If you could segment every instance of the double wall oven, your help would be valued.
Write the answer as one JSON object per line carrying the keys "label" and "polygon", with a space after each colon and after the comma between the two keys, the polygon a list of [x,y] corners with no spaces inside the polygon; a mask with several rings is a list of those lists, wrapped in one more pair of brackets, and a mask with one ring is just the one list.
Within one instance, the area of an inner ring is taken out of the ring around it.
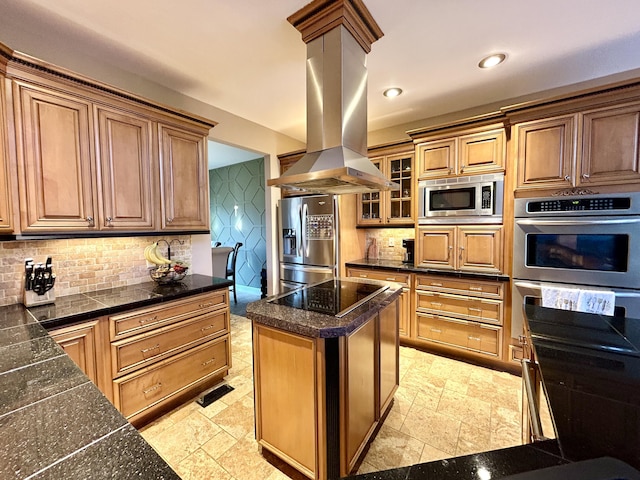
{"label": "double wall oven", "polygon": [[522,331],[523,321],[522,304],[541,304],[541,284],[576,288],[603,289],[615,291],[615,316],[625,316],[630,311],[640,311],[640,191],[631,193],[564,196],[515,200],[515,228],[514,235],[512,332],[517,335]]}

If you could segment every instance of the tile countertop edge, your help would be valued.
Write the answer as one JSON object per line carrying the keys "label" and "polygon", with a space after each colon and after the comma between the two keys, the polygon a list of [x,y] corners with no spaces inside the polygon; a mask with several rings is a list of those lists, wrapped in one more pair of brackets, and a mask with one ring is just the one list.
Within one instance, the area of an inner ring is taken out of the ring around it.
{"label": "tile countertop edge", "polygon": [[[110,306],[96,301],[88,302],[87,310],[41,322],[37,321],[30,310],[19,304],[0,307],[0,335],[5,341],[0,344],[0,382],[4,387],[5,408],[0,417],[0,478],[23,478],[35,476],[75,479],[112,477],[115,472],[121,474],[120,478],[131,478],[132,472],[150,479],[180,480],[178,476],[52,339],[46,332],[45,327],[55,324],[72,324],[87,318],[182,298],[231,286],[232,281],[194,274],[184,289],[161,291],[139,302],[124,303]],[[121,288],[117,293],[125,293],[130,289],[153,289],[154,284],[140,284]],[[28,388],[39,388],[41,395],[34,395]],[[85,295],[89,298],[101,295],[103,291]],[[90,420],[76,425],[78,417]],[[40,451],[44,441],[45,454]],[[60,384],[58,389],[52,384]]]}
{"label": "tile countertop edge", "polygon": [[[55,309],[55,303],[25,309],[28,313],[47,330],[76,324],[97,317],[119,313],[129,310],[150,306],[232,286],[234,282],[230,280],[200,275],[187,276],[188,284],[179,284],[162,286],[149,282],[133,285],[126,287],[121,287],[122,291],[135,290],[147,295],[147,297],[121,303],[116,305],[109,305],[99,301],[103,291],[89,292],[80,295],[93,302],[94,306],[78,312],[56,316],[49,318],[51,309]],[[176,285],[182,285],[187,287],[176,290]],[[59,297],[56,301],[60,301],[67,297]]]}
{"label": "tile countertop edge", "polygon": [[510,279],[509,275],[474,272],[469,272],[457,270],[443,270],[423,268],[396,260],[377,259],[377,260],[359,259],[345,262],[345,267],[358,268],[362,268],[372,270],[384,270],[398,272],[413,273],[431,275],[440,275],[453,277],[483,280],[490,280],[508,282]]}

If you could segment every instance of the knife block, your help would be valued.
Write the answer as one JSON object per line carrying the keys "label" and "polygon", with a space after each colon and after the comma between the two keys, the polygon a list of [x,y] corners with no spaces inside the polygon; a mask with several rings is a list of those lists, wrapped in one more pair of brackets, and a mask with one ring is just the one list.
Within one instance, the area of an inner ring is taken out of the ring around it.
{"label": "knife block", "polygon": [[50,289],[51,290],[46,291],[43,295],[39,295],[31,290],[24,290],[24,294],[23,303],[26,307],[30,307],[47,304],[54,303],[55,301],[55,286]]}

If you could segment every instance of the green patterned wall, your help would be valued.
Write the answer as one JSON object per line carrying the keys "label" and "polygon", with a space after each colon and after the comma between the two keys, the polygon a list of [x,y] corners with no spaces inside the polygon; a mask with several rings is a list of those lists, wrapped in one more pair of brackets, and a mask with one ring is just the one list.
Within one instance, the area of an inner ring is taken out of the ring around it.
{"label": "green patterned wall", "polygon": [[264,158],[253,160],[209,171],[211,240],[221,242],[223,246],[234,246],[238,241],[243,243],[238,255],[236,274],[236,280],[238,284],[260,288],[260,271],[266,264],[265,186],[264,167]]}

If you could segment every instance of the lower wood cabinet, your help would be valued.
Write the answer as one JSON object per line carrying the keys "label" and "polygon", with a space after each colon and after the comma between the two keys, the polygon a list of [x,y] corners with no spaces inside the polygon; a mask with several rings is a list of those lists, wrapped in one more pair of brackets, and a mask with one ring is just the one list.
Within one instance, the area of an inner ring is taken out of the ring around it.
{"label": "lower wood cabinet", "polygon": [[99,318],[79,324],[49,331],[52,337],[127,419],[138,428],[181,403],[196,396],[220,382],[231,367],[229,291],[225,288],[210,292]]}
{"label": "lower wood cabinet", "polygon": [[502,350],[504,330],[504,286],[502,282],[447,277],[438,275],[416,275],[415,301],[416,309],[412,331],[416,332],[413,341],[444,345],[473,354],[479,354],[501,360],[503,356]]}
{"label": "lower wood cabinet", "polygon": [[99,348],[97,341],[97,331],[98,320],[94,320],[77,325],[62,328],[50,331],[50,335],[62,348],[65,352],[87,376],[94,384],[98,384],[97,362],[98,354],[103,352],[98,352]]}
{"label": "lower wood cabinet", "polygon": [[348,335],[334,338],[312,338],[253,321],[253,348],[256,426],[256,439],[262,447],[311,479],[322,479],[343,477],[350,474],[365,450],[381,420],[389,409],[399,381],[399,365],[398,322],[399,300],[395,300]]}

